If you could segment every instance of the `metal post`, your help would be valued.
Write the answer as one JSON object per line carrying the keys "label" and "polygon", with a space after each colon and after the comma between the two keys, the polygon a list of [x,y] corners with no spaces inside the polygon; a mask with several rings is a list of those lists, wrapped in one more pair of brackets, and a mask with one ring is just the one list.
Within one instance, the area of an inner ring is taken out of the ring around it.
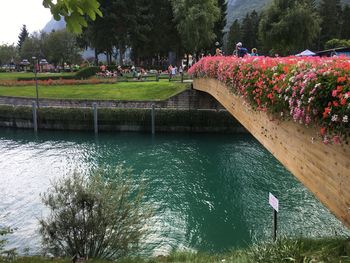
{"label": "metal post", "polygon": [[156,77],[156,81],[159,82],[159,72],[157,70]]}
{"label": "metal post", "polygon": [[35,76],[36,88],[36,102],[38,109],[39,107],[39,103],[38,88],[37,72],[37,69],[38,61],[36,57],[32,57],[34,64],[34,72]]}
{"label": "metal post", "polygon": [[152,104],[152,109],[151,113],[152,117],[152,135],[156,134],[155,133],[155,106],[156,105]]}
{"label": "metal post", "polygon": [[185,73],[181,72],[181,81],[183,84],[184,80],[184,74]]}
{"label": "metal post", "polygon": [[35,132],[39,131],[38,130],[37,117],[37,106],[35,101],[33,101],[32,104],[33,120],[33,127]]}
{"label": "metal post", "polygon": [[273,210],[273,240],[275,243],[277,236],[277,212],[274,208]]}
{"label": "metal post", "polygon": [[94,119],[94,130],[95,134],[98,134],[98,116],[97,107],[97,103],[95,103],[97,102],[93,103],[93,107]]}

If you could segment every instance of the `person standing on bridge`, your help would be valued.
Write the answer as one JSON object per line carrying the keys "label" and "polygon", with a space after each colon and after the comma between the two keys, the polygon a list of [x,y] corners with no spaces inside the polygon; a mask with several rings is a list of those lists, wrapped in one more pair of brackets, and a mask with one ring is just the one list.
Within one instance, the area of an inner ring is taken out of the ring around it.
{"label": "person standing on bridge", "polygon": [[246,55],[248,54],[248,50],[246,48],[242,47],[242,43],[240,42],[239,42],[236,44],[236,48],[233,54],[235,56],[242,58]]}

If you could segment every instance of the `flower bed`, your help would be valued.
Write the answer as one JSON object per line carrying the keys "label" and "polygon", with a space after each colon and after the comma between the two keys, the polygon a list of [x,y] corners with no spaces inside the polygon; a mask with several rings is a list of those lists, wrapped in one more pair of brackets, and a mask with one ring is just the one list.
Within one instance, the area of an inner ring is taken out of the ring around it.
{"label": "flower bed", "polygon": [[[58,85],[56,86],[67,85],[76,85],[93,84],[114,83],[116,83],[116,79],[102,79],[93,78],[89,79],[82,80],[70,79],[60,79],[52,80],[54,79],[42,80],[38,80],[38,85],[43,86],[53,86]],[[22,81],[14,80],[0,80],[0,86],[35,86],[37,81],[33,80],[20,80]]]}
{"label": "flower bed", "polygon": [[254,109],[271,113],[280,118],[291,118],[296,122],[307,126],[314,125],[320,128],[320,133],[324,143],[329,143],[331,137],[334,143],[340,143],[342,139],[347,140],[350,134],[349,120],[350,114],[350,59],[344,57],[330,58],[309,57],[305,58],[290,57],[282,58],[254,57],[239,58],[233,57],[207,57],[202,59],[188,71],[196,78],[204,77],[215,78],[224,83],[231,89],[234,94],[242,96]]}

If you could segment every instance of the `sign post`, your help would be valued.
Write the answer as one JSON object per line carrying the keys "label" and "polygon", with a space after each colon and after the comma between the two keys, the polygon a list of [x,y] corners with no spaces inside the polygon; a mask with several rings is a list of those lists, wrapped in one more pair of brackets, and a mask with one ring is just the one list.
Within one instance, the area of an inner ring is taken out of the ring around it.
{"label": "sign post", "polygon": [[272,206],[273,210],[273,240],[275,243],[277,236],[277,213],[279,210],[279,201],[273,194],[269,193],[269,204]]}

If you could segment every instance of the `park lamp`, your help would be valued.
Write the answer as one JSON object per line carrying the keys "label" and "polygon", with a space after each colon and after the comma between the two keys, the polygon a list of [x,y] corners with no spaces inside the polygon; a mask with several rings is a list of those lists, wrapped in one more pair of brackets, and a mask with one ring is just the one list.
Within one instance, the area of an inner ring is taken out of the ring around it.
{"label": "park lamp", "polygon": [[36,85],[36,100],[37,108],[39,108],[39,104],[38,91],[38,86],[37,73],[37,69],[38,61],[36,57],[34,55],[32,58],[34,66],[35,81]]}

